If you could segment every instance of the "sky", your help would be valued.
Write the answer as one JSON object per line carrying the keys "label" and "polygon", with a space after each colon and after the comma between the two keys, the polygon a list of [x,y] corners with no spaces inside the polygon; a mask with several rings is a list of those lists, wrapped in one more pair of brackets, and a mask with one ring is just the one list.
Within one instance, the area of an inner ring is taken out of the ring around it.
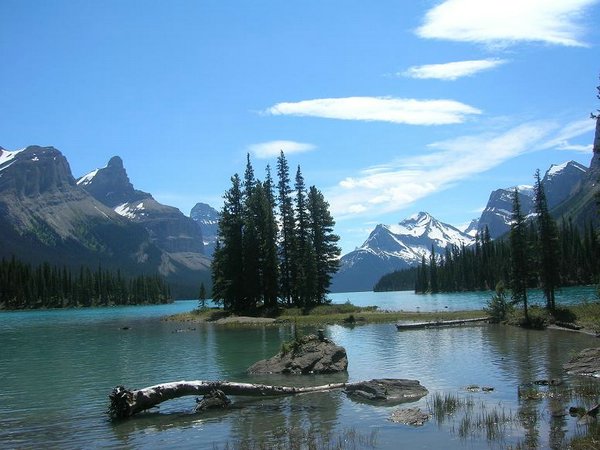
{"label": "sky", "polygon": [[394,224],[418,211],[425,211],[444,222],[460,226],[479,216],[493,189],[533,183],[533,173],[572,159],[589,166],[594,125],[589,113],[600,108],[596,93],[600,71],[600,0],[406,0],[350,1],[104,0],[0,0],[0,146],[12,151],[32,145],[54,146],[66,156],[76,178],[105,165],[112,156],[120,155],[135,188],[151,193],[161,203],[178,207],[186,216],[198,201],[219,209],[233,173],[243,173],[248,153],[259,179],[267,166],[276,167],[276,156],[283,150],[294,175],[299,164],[307,186],[317,185],[330,204],[343,254],[361,245],[377,223]]}

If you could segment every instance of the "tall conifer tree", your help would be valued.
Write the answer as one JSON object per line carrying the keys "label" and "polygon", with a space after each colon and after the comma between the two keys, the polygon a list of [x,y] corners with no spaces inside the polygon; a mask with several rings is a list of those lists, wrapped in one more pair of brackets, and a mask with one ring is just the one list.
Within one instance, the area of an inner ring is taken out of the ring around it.
{"label": "tall conifer tree", "polygon": [[557,227],[549,212],[546,197],[543,186],[541,182],[539,169],[535,174],[535,184],[534,188],[535,196],[535,209],[537,216],[538,247],[538,269],[541,287],[545,296],[548,309],[555,309],[555,290],[560,285],[559,262],[559,247]]}
{"label": "tall conifer tree", "polygon": [[530,270],[529,263],[529,252],[526,235],[526,223],[521,208],[518,189],[516,187],[513,194],[513,208],[510,235],[511,263],[511,284],[512,298],[514,303],[522,303],[524,308],[525,318],[526,322],[529,322],[528,310],[527,291]]}

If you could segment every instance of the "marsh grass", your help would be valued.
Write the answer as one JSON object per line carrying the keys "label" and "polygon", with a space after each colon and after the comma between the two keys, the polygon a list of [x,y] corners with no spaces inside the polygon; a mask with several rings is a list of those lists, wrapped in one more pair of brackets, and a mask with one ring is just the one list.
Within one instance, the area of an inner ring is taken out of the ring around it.
{"label": "marsh grass", "polygon": [[491,442],[504,440],[507,428],[519,425],[518,420],[512,412],[499,405],[491,407],[483,401],[477,404],[471,396],[462,396],[450,393],[435,393],[428,402],[428,409],[439,425],[452,421],[451,431],[462,439],[466,439],[474,437],[483,437]]}
{"label": "marsh grass", "polygon": [[243,438],[234,442],[227,442],[223,446],[213,443],[213,450],[344,450],[377,449],[378,430],[373,430],[369,433],[365,434],[359,432],[353,428],[347,428],[335,435],[328,431],[320,431],[313,428],[305,429],[298,427],[290,429],[281,428],[274,431],[272,435],[261,439],[251,438]]}

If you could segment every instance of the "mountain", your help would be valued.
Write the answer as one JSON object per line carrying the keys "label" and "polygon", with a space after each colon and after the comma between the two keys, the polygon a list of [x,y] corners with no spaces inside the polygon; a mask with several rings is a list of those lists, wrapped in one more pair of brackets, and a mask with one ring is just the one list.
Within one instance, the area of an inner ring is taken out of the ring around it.
{"label": "mountain", "polygon": [[590,166],[582,180],[574,187],[572,194],[568,199],[557,206],[551,211],[552,215],[560,220],[563,218],[569,220],[576,226],[582,228],[590,223],[594,223],[598,226],[598,205],[600,197],[600,118],[596,118],[596,124],[592,158]]}
{"label": "mountain", "polygon": [[151,242],[149,234],[143,227],[126,220],[101,203],[77,185],[66,159],[56,148],[48,147],[30,146],[17,152],[0,149],[0,257],[8,258],[14,255],[27,262],[38,263],[43,261],[75,268],[84,265],[95,267],[99,265],[110,268],[122,268],[124,274],[154,273],[161,262],[161,251]]}
{"label": "mountain", "polygon": [[135,189],[131,183],[120,157],[116,156],[110,159],[106,167],[97,169],[78,179],[77,184],[97,200],[120,216],[133,223],[144,227],[148,233],[151,242],[163,252],[161,264],[158,271],[170,281],[174,282],[190,296],[196,297],[199,284],[198,271],[208,273],[210,260],[204,253],[204,246],[201,228],[196,222],[182,213],[179,209],[159,203],[148,193]]}
{"label": "mountain", "polygon": [[220,216],[218,211],[206,203],[198,203],[191,209],[190,216],[200,227],[204,241],[204,251],[207,256],[211,256],[213,255],[218,233],[218,224]]}
{"label": "mountain", "polygon": [[340,269],[332,281],[332,292],[347,292],[371,290],[379,278],[384,274],[419,264],[423,255],[429,256],[432,246],[439,255],[449,245],[469,245],[474,241],[473,237],[450,225],[440,222],[423,211],[404,220],[396,225],[378,224],[361,247],[345,255],[341,259]]}
{"label": "mountain", "polygon": [[[559,165],[552,165],[546,172],[541,181],[547,198],[548,206],[551,210],[570,198],[587,175],[589,169],[573,160]],[[510,188],[498,189],[491,193],[487,204],[479,220],[478,229],[483,230],[487,225],[492,239],[498,238],[509,231],[512,212],[512,198],[515,187]],[[526,216],[534,213],[534,192],[532,186],[523,185],[517,187],[519,191],[522,213]]]}

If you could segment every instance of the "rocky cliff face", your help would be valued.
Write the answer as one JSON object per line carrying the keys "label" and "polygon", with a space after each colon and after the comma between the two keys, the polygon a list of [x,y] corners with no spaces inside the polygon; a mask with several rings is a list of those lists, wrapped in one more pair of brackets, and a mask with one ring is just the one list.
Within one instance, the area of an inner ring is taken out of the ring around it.
{"label": "rocky cliff face", "polygon": [[106,167],[92,171],[78,180],[77,184],[87,191],[99,201],[126,219],[145,227],[154,243],[163,250],[170,253],[187,253],[188,261],[195,254],[201,256],[202,264],[208,264],[204,256],[204,246],[200,227],[191,219],[187,217],[176,208],[159,203],[148,193],[134,189],[129,179],[120,157],[116,156],[111,158]]}
{"label": "rocky cliff face", "polygon": [[[574,161],[569,161],[562,164],[552,165],[546,172],[542,180],[542,184],[547,197],[548,207],[552,210],[573,196],[587,175],[588,169],[584,166]],[[478,229],[482,230],[487,226],[493,240],[509,232],[511,219],[514,188],[512,188],[498,189],[492,192],[486,206],[479,220]],[[526,216],[534,214],[534,192],[532,186],[518,186],[522,212]]]}
{"label": "rocky cliff face", "polygon": [[204,242],[205,253],[208,257],[213,255],[218,233],[218,224],[220,217],[219,212],[206,203],[197,203],[192,209],[189,216],[200,226]]}
{"label": "rocky cliff face", "polygon": [[77,186],[67,161],[59,151],[52,147],[30,146],[23,150],[11,152],[2,149],[0,156],[0,255],[6,257],[15,255],[24,260],[36,263],[44,261],[77,267],[82,264],[104,265],[110,267],[124,266],[124,273],[136,273],[135,267],[147,272],[152,265],[160,263],[160,252],[151,243],[147,232],[142,227],[129,223]]}

